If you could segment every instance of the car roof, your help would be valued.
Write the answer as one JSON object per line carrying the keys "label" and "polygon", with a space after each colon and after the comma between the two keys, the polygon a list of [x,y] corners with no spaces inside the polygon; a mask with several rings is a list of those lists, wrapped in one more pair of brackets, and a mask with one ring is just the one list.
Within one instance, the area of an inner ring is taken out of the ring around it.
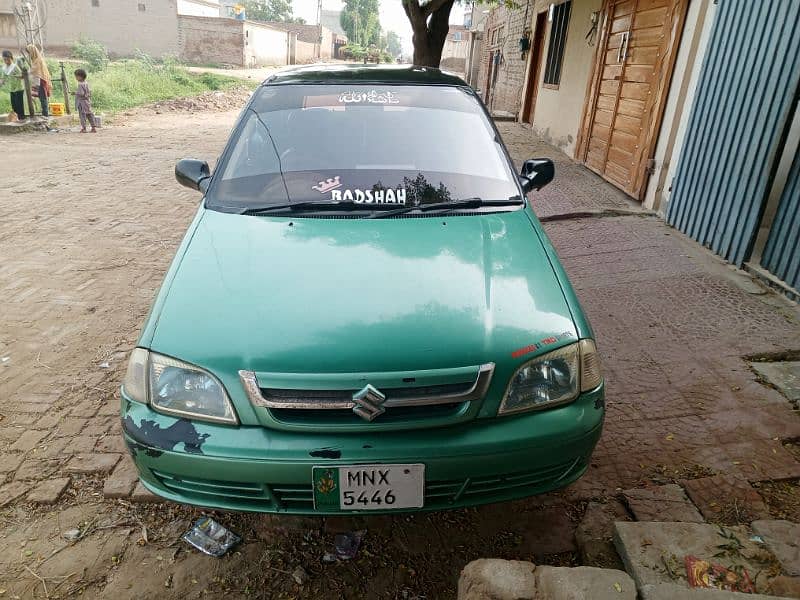
{"label": "car roof", "polygon": [[280,70],[265,80],[262,85],[311,84],[344,84],[369,83],[407,85],[430,85],[467,86],[466,82],[456,75],[435,68],[410,65],[373,65],[351,64],[328,64],[326,65],[311,65]]}

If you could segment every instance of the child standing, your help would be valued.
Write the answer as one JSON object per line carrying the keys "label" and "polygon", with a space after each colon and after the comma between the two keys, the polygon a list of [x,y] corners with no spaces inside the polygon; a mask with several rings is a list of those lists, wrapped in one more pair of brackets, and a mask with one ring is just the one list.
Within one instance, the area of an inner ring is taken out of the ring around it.
{"label": "child standing", "polygon": [[91,91],[87,82],[86,83],[87,74],[84,69],[78,69],[74,71],[74,75],[78,83],[76,91],[74,92],[75,98],[75,104],[79,114],[81,126],[81,133],[86,133],[86,120],[91,126],[91,132],[96,134],[95,119],[92,111],[91,100]]}
{"label": "child standing", "polygon": [[0,69],[0,88],[7,90],[10,94],[10,98],[12,110],[20,121],[25,119],[24,98],[22,76],[22,72],[18,64],[14,61],[12,52],[8,50],[3,50],[2,55],[3,65]]}

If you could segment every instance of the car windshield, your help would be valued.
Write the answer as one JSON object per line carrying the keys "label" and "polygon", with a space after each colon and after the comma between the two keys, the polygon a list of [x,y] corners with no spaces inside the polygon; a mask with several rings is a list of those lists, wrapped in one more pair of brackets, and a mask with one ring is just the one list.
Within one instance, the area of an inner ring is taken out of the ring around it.
{"label": "car windshield", "polygon": [[507,200],[519,193],[512,171],[493,128],[476,98],[463,88],[441,86],[361,85],[268,85],[260,88],[230,142],[208,193],[208,208],[239,211],[282,204],[329,202],[363,204],[365,209],[387,209],[478,198],[485,200]]}

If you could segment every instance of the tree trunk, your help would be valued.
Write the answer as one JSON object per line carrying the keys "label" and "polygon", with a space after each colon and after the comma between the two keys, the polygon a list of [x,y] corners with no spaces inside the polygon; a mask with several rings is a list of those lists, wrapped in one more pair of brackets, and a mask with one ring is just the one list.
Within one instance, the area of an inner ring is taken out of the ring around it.
{"label": "tree trunk", "polygon": [[419,66],[436,67],[437,69],[440,65],[444,42],[438,45],[431,39],[429,34],[418,40],[416,34],[413,38],[414,47],[413,64]]}
{"label": "tree trunk", "polygon": [[[413,63],[418,66],[439,67],[444,46],[449,29],[449,16],[455,0],[447,0],[427,18],[424,13],[406,10],[412,25],[414,50]],[[410,0],[411,3],[418,0]]]}

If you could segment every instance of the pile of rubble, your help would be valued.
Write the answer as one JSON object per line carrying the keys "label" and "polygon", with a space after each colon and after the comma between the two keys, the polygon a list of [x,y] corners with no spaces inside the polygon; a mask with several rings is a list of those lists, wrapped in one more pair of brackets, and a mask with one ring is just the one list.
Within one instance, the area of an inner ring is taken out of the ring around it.
{"label": "pile of rubble", "polygon": [[179,98],[156,102],[145,108],[149,111],[153,110],[158,114],[170,112],[194,112],[213,111],[224,112],[239,109],[246,103],[252,93],[251,89],[245,86],[237,86],[224,91],[207,91],[196,96]]}

